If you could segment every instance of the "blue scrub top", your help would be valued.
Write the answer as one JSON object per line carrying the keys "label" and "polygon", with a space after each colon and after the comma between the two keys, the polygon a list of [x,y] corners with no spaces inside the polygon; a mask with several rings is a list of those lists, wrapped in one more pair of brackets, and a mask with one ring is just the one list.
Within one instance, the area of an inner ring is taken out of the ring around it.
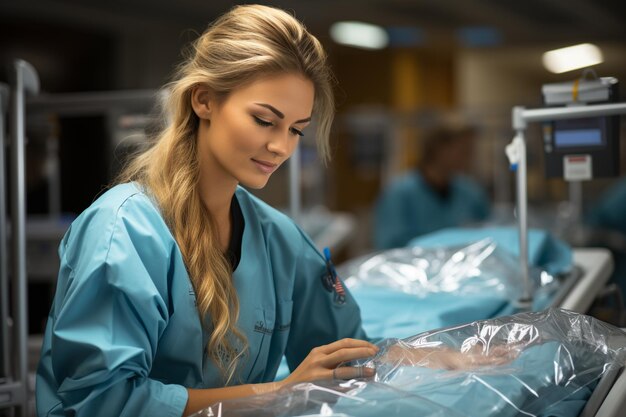
{"label": "blue scrub top", "polygon": [[405,246],[412,238],[444,228],[460,226],[464,224],[487,219],[489,215],[489,201],[486,195],[479,185],[467,177],[459,176],[454,177],[450,185],[448,195],[444,198],[434,190],[418,171],[412,171],[393,180],[378,199],[375,210],[374,229],[374,244],[377,249],[386,249]]}
{"label": "blue scrub top", "polygon": [[[59,248],[61,263],[56,293],[47,324],[36,382],[37,412],[39,416],[181,416],[187,401],[187,388],[208,388],[225,386],[221,374],[206,354],[206,345],[210,335],[201,324],[196,306],[195,294],[178,246],[154,202],[134,183],[117,185],[104,194],[73,222]],[[358,306],[346,289],[346,303],[339,305],[334,294],[326,291],[320,278],[326,271],[324,258],[311,241],[289,218],[261,201],[242,188],[237,188],[236,194],[245,222],[240,261],[233,276],[240,303],[239,329],[247,336],[249,350],[237,369],[238,383],[256,383],[272,381],[284,354],[292,371],[313,348],[346,337],[365,339]]]}

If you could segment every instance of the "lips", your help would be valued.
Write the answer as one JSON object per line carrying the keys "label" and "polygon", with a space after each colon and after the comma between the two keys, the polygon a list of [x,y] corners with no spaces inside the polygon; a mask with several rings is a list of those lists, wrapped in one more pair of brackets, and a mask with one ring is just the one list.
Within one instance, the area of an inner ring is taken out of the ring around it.
{"label": "lips", "polygon": [[252,160],[253,162],[260,171],[266,174],[270,174],[274,172],[278,167],[278,164],[270,163],[270,162],[253,159]]}

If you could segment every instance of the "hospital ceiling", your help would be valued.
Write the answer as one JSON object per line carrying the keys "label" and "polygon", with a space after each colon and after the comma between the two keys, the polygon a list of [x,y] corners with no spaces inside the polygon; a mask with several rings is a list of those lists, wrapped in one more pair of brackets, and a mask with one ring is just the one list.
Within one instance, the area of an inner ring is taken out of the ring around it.
{"label": "hospital ceiling", "polygon": [[[623,0],[364,0],[279,0],[260,3],[277,5],[292,10],[315,33],[323,38],[331,24],[338,20],[358,20],[390,27],[416,27],[423,35],[423,46],[449,44],[457,39],[459,29],[470,27],[490,28],[496,33],[502,45],[588,41],[624,41],[626,37],[626,6]],[[0,4],[0,20],[36,22],[41,20],[61,26],[88,27],[92,30],[113,34],[144,33],[164,30],[173,31],[191,28],[200,30],[211,20],[237,2],[218,0],[32,0],[18,1],[2,0]]]}

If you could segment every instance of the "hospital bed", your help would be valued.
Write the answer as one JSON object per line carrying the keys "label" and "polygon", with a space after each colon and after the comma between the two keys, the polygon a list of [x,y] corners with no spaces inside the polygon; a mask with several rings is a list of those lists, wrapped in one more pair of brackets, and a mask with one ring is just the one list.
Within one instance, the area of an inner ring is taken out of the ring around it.
{"label": "hospital bed", "polygon": [[[626,332],[591,317],[560,309],[549,309],[541,312],[525,313],[424,332],[404,339],[386,339],[378,343],[382,350],[374,357],[344,365],[376,368],[375,377],[371,379],[331,380],[290,385],[278,392],[218,403],[202,411],[195,416],[383,416],[389,417],[413,415],[428,416],[539,416],[543,417],[590,416],[616,417],[622,415],[623,405],[622,376],[614,383],[626,355]],[[462,360],[450,361],[447,355],[451,352],[462,352]]]}
{"label": "hospital bed", "polygon": [[[511,228],[490,228],[489,230],[449,229],[440,231],[411,242],[410,246],[366,255],[339,266],[338,271],[362,308],[364,326],[370,335],[389,337],[402,337],[431,329],[511,314],[527,309],[517,303],[522,283],[516,252],[516,231]],[[529,252],[536,289],[532,310],[540,310],[550,307],[562,308],[581,313],[587,313],[596,297],[604,288],[612,273],[613,263],[610,251],[602,248],[571,248],[544,231],[531,230]],[[370,311],[385,312],[387,319],[381,319]],[[420,320],[414,320],[412,316],[419,316]]]}
{"label": "hospital bed", "polygon": [[[613,260],[609,250],[601,248],[574,249],[574,263],[580,267],[584,272],[579,279],[577,285],[573,286],[560,303],[560,307],[574,311],[583,312],[588,310],[598,292],[608,281],[613,269]],[[616,417],[623,416],[626,412],[626,375],[622,367],[607,375],[604,380],[600,382],[588,402],[580,417]]]}
{"label": "hospital bed", "polygon": [[607,283],[613,270],[613,260],[609,250],[602,248],[575,248],[573,251],[573,264],[577,267],[571,284],[566,284],[566,290],[560,298],[556,300],[555,306],[582,313],[586,313],[589,309],[598,293]]}
{"label": "hospital bed", "polygon": [[[598,293],[607,283],[613,270],[613,260],[609,250],[602,248],[578,248],[573,250],[574,265],[579,267],[577,282],[564,295],[562,299],[558,301],[558,307],[582,313],[588,311]],[[626,414],[626,374],[621,367],[606,375],[594,392],[587,403],[587,407],[581,412],[580,417],[618,417]]]}
{"label": "hospital bed", "polygon": [[[493,283],[481,288],[479,283],[468,281],[473,292],[471,297],[465,298],[463,292],[454,290],[459,298],[456,303],[460,305],[455,312],[437,307],[446,305],[447,295],[438,294],[439,287],[429,287],[430,295],[414,302],[398,293],[387,293],[379,288],[370,289],[356,285],[351,280],[350,264],[338,267],[357,300],[362,306],[364,325],[370,336],[377,335],[403,337],[433,328],[460,325],[469,321],[485,319],[481,314],[506,315],[515,312],[514,303],[508,305],[496,296],[499,290]],[[558,284],[552,288],[553,293],[549,303],[539,307],[558,307],[581,313],[588,311],[596,296],[609,280],[613,266],[611,255],[608,250],[599,248],[579,248],[571,250],[573,269],[558,278]],[[594,416],[615,417],[622,415],[626,400],[626,377],[618,365],[604,375],[589,398],[579,415],[586,417]],[[516,259],[505,256],[495,256],[496,262],[485,262],[485,254],[492,248],[487,243],[477,246],[473,255],[498,273],[509,267],[517,268]],[[425,415],[457,415],[448,410],[426,409],[410,409]],[[412,296],[420,296],[419,291],[395,280],[393,285]],[[392,397],[382,398],[378,401],[386,401],[407,402],[407,398],[392,390],[388,394]],[[380,265],[403,270],[402,265],[393,265],[399,258],[388,257],[380,260]],[[376,254],[357,260],[367,264],[370,271],[376,271]],[[430,260],[432,266],[437,264],[433,256],[418,250],[417,254]],[[487,310],[478,311],[471,306],[479,293],[479,304]],[[311,389],[332,390],[332,382],[320,387]],[[222,415],[247,415],[238,408],[236,413],[226,412]],[[442,282],[440,286],[450,286],[451,282]],[[466,250],[466,258],[471,260],[470,251]],[[290,415],[271,412],[267,415]],[[445,386],[436,388],[446,393]],[[554,255],[549,262],[555,266]],[[447,270],[454,272],[454,265]],[[445,253],[436,256],[451,256]],[[435,309],[435,314],[427,311]],[[389,272],[387,279],[394,274]],[[483,295],[488,291],[492,295]],[[380,303],[372,304],[373,300]],[[452,252],[458,252],[456,247]],[[398,320],[393,320],[394,314]],[[423,317],[426,321],[420,322]]]}

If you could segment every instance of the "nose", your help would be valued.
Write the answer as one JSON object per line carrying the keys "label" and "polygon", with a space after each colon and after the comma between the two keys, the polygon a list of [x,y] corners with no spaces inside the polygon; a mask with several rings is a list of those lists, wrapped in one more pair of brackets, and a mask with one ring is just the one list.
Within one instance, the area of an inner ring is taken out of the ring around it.
{"label": "nose", "polygon": [[297,141],[289,137],[289,133],[284,133],[280,132],[271,136],[267,144],[267,149],[273,154],[282,158],[288,157],[293,151],[295,145]]}

